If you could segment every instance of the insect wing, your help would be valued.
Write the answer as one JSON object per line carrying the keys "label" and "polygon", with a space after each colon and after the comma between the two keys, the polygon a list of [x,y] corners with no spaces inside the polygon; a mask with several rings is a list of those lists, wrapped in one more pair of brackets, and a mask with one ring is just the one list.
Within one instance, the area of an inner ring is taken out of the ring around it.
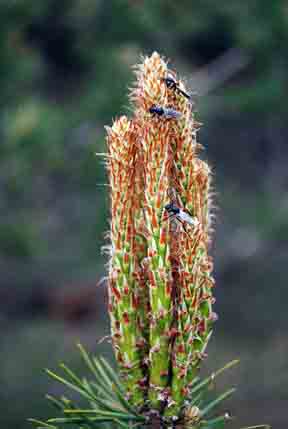
{"label": "insect wing", "polygon": [[179,119],[181,117],[182,113],[173,109],[167,108],[165,109],[164,110],[164,114],[166,118],[177,119]]}
{"label": "insect wing", "polygon": [[179,93],[185,97],[189,100],[191,99],[191,95],[187,93],[181,89],[180,89],[178,85],[177,88],[178,93]]}
{"label": "insect wing", "polygon": [[182,210],[181,210],[179,214],[178,215],[179,218],[183,221],[190,224],[190,225],[195,226],[199,224],[199,222],[197,218],[196,217],[192,217]]}

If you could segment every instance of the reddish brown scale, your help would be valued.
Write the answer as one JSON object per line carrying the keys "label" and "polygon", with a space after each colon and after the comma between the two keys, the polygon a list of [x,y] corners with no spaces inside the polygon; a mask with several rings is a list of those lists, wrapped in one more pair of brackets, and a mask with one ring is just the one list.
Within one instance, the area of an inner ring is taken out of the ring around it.
{"label": "reddish brown scale", "polygon": [[131,274],[133,278],[134,279],[139,281],[139,283],[142,279],[142,274],[140,269],[135,269],[137,270],[134,270]]}
{"label": "reddish brown scale", "polygon": [[184,368],[180,370],[178,374],[178,378],[181,379],[183,379],[186,375],[187,372],[185,368]]}
{"label": "reddish brown scale", "polygon": [[145,310],[147,312],[147,316],[149,319],[149,315],[151,314],[151,306],[149,301],[146,303]]}
{"label": "reddish brown scale", "polygon": [[199,229],[198,234],[198,235],[193,244],[193,246],[190,251],[191,251],[188,261],[189,265],[192,265],[193,259],[193,258],[196,254],[196,250],[200,247],[200,243],[202,239],[202,233]]}
{"label": "reddish brown scale", "polygon": [[206,332],[206,319],[205,319],[201,320],[201,321],[198,326],[198,330],[201,335],[202,333]]}
{"label": "reddish brown scale", "polygon": [[[147,185],[147,191],[149,194],[153,194],[153,191],[154,187],[152,182],[149,182]],[[151,209],[153,208],[149,207],[150,210],[153,210]]]}
{"label": "reddish brown scale", "polygon": [[182,234],[182,237],[180,241],[180,246],[185,246],[186,243],[189,238],[188,236],[187,238],[187,233],[184,237]]}
{"label": "reddish brown scale", "polygon": [[183,397],[187,397],[187,396],[189,393],[189,389],[185,387],[184,386],[181,390],[181,395],[182,393]]}
{"label": "reddish brown scale", "polygon": [[148,205],[144,208],[147,210],[147,214],[150,218],[152,216],[153,212],[153,208],[151,206]]}
{"label": "reddish brown scale", "polygon": [[138,381],[138,384],[140,388],[145,389],[147,386],[147,378],[146,377],[142,378],[142,379]]}
{"label": "reddish brown scale", "polygon": [[153,186],[153,190],[155,190],[154,185],[156,181],[156,171],[151,170],[153,171],[150,172],[151,178],[151,183]]}
{"label": "reddish brown scale", "polygon": [[158,192],[157,198],[155,203],[155,207],[158,211],[162,206],[163,202],[163,198],[162,193],[159,188],[159,194]]}
{"label": "reddish brown scale", "polygon": [[126,312],[124,312],[122,316],[124,322],[127,326],[130,322],[130,319],[128,313]]}
{"label": "reddish brown scale", "polygon": [[185,284],[185,297],[188,298],[192,298],[192,296],[189,286],[189,284]]}
{"label": "reddish brown scale", "polygon": [[148,257],[151,258],[152,258],[157,255],[157,254],[156,250],[152,249],[148,249]]}
{"label": "reddish brown scale", "polygon": [[140,302],[139,297],[134,294],[132,294],[132,305],[135,310],[138,308],[139,308]]}
{"label": "reddish brown scale", "polygon": [[130,255],[129,254],[125,252],[123,256],[123,261],[125,264],[129,264],[130,259]]}
{"label": "reddish brown scale", "polygon": [[111,286],[111,289],[113,294],[117,300],[119,302],[121,299],[121,295],[117,288],[115,286]]}
{"label": "reddish brown scale", "polygon": [[185,353],[185,346],[182,342],[182,344],[178,345],[177,350],[178,353]]}
{"label": "reddish brown scale", "polygon": [[170,329],[169,333],[169,337],[173,339],[174,338],[179,335],[179,331],[175,328],[174,327]]}
{"label": "reddish brown scale", "polygon": [[196,294],[193,298],[191,305],[192,308],[196,308],[196,307],[198,304],[198,298]]}
{"label": "reddish brown scale", "polygon": [[119,350],[116,349],[116,353],[115,351],[117,361],[120,363],[124,364],[124,360],[122,354]]}
{"label": "reddish brown scale", "polygon": [[205,278],[206,277],[202,278],[199,284],[199,289],[203,288],[206,284],[207,283],[207,279]]}
{"label": "reddish brown scale", "polygon": [[119,233],[116,241],[115,244],[115,249],[117,250],[121,250],[121,237]]}
{"label": "reddish brown scale", "polygon": [[192,326],[188,324],[188,326],[187,324],[184,328],[184,333],[187,334],[192,331]]}
{"label": "reddish brown scale", "polygon": [[158,190],[159,194],[159,198],[161,195],[162,199],[162,203],[163,201],[163,194],[166,190],[166,187],[164,186],[164,182],[160,182],[160,184]]}
{"label": "reddish brown scale", "polygon": [[156,228],[154,229],[158,228],[158,222],[155,212],[153,212],[152,218],[151,220],[152,228]]}
{"label": "reddish brown scale", "polygon": [[165,291],[167,297],[168,296],[170,297],[172,293],[173,284],[174,283],[170,281],[169,283],[168,281],[165,287]]}
{"label": "reddish brown scale", "polygon": [[163,245],[167,243],[168,236],[167,231],[167,229],[166,228],[162,228],[161,230],[160,237],[160,245]]}
{"label": "reddish brown scale", "polygon": [[[180,170],[178,174],[178,177],[179,185],[182,186],[181,183],[182,180],[185,180],[185,175],[183,171],[184,170]],[[182,188],[183,190],[184,192],[184,188]]]}
{"label": "reddish brown scale", "polygon": [[184,278],[188,279],[192,277],[191,276],[189,272],[187,271],[182,271],[182,273],[181,273],[183,277]]}
{"label": "reddish brown scale", "polygon": [[154,273],[150,271],[148,273],[148,278],[150,285],[152,288],[157,287],[157,285]]}
{"label": "reddish brown scale", "polygon": [[[126,239],[125,237],[126,242],[131,242],[133,237],[135,236],[134,229],[134,227],[132,223],[128,223],[126,231]],[[128,222],[131,222],[131,220],[128,220]]]}
{"label": "reddish brown scale", "polygon": [[146,246],[143,244],[139,245],[138,243],[138,250],[140,254],[144,254],[145,250],[146,250]]}

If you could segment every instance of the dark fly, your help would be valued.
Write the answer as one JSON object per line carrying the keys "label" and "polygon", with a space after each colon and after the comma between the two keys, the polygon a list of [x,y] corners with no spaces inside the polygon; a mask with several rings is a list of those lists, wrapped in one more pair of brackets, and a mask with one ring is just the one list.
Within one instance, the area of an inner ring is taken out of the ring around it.
{"label": "dark fly", "polygon": [[163,78],[160,79],[165,83],[165,84],[167,88],[173,90],[177,93],[182,95],[189,100],[191,99],[191,95],[190,95],[184,91],[179,87],[179,83],[170,76],[169,77]]}
{"label": "dark fly", "polygon": [[149,112],[153,115],[163,116],[164,118],[169,119],[178,119],[181,117],[182,113],[171,108],[165,108],[161,106],[157,105],[153,105],[149,108]]}
{"label": "dark fly", "polygon": [[195,217],[193,217],[189,214],[183,210],[179,208],[176,204],[172,203],[169,203],[164,207],[168,214],[168,218],[173,217],[173,216],[180,221],[187,223],[193,226],[197,226],[199,223],[198,219]]}

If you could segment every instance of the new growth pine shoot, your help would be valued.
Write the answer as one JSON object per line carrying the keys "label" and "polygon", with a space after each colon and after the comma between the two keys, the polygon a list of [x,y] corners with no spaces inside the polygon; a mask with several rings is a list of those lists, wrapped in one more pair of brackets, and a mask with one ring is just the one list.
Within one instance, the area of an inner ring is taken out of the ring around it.
{"label": "new growth pine shoot", "polygon": [[[112,343],[119,370],[120,379],[104,358],[90,357],[80,344],[81,353],[93,379],[80,378],[64,364],[60,365],[64,376],[46,370],[54,380],[77,392],[86,404],[82,409],[72,398],[46,396],[63,415],[43,422],[31,419],[39,428],[59,429],[66,425],[89,429],[96,427],[170,429],[222,429],[231,418],[229,413],[211,414],[217,406],[234,392],[234,387],[220,394],[212,394],[216,377],[239,361],[234,360],[202,380],[197,374],[206,355],[206,350],[217,315],[212,311],[214,280],[212,276],[213,262],[209,252],[211,240],[211,174],[208,164],[199,157],[201,147],[197,141],[197,132],[200,125],[195,119],[191,97],[184,84],[156,52],[136,67],[136,81],[130,97],[135,112],[131,120],[124,116],[115,120],[111,128],[107,128],[107,149],[106,160],[110,185],[111,209],[108,288]],[[257,425],[246,429],[269,429],[269,425]]]}
{"label": "new growth pine shoot", "polygon": [[[123,116],[116,120],[108,130],[107,145],[107,165],[111,191],[111,257],[109,267],[109,309],[114,350],[129,401],[140,409],[153,410],[168,418],[178,418],[205,354],[216,316],[212,310],[214,281],[211,273],[213,266],[209,250],[211,240],[210,199],[211,176],[209,165],[198,157],[201,147],[197,141],[197,132],[200,125],[194,117],[192,100],[182,81],[177,81],[175,73],[169,70],[167,64],[156,52],[136,67],[136,82],[130,96],[135,110],[131,120]],[[169,204],[174,212],[168,213]]]}

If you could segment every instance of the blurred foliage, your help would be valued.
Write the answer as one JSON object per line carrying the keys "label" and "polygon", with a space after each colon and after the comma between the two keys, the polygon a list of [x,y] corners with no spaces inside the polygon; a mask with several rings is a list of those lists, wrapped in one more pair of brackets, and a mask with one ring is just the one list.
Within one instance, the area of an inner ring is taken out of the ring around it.
{"label": "blurred foliage", "polygon": [[[22,421],[29,416],[42,415],[39,397],[48,389],[36,376],[41,367],[53,365],[57,357],[50,354],[53,348],[61,347],[66,333],[47,323],[47,332],[39,331],[38,319],[28,328],[37,332],[36,339],[29,343],[25,334],[19,339],[22,322],[14,326],[7,318],[31,317],[37,311],[44,315],[43,299],[35,299],[36,291],[57,289],[63,283],[75,282],[78,290],[86,281],[100,277],[104,271],[100,250],[108,224],[108,188],[97,185],[105,184],[104,167],[93,154],[105,150],[103,126],[110,123],[116,112],[130,113],[126,92],[133,79],[130,66],[136,62],[142,52],[148,53],[157,50],[171,59],[187,75],[191,75],[191,89],[195,89],[194,77],[199,71],[207,74],[224,54],[235,49],[245,54],[246,64],[225,80],[219,79],[209,94],[196,100],[200,119],[206,124],[200,132],[201,143],[208,147],[207,156],[216,169],[217,204],[222,208],[218,213],[216,265],[219,322],[216,331],[229,337],[229,343],[242,334],[243,351],[256,340],[261,341],[263,354],[272,373],[267,375],[264,362],[257,379],[265,379],[266,393],[273,386],[275,399],[282,388],[277,384],[270,365],[287,352],[278,345],[274,351],[273,335],[287,332],[286,306],[288,213],[287,184],[288,139],[286,102],[288,90],[287,64],[288,12],[287,2],[283,0],[245,2],[226,0],[213,1],[137,0],[12,0],[0,2],[0,206],[1,214],[0,237],[0,326],[3,339],[0,343],[1,358],[4,363],[0,371],[2,390],[0,401],[7,410],[3,427],[16,429],[29,426]],[[255,364],[248,369],[246,398],[258,397],[252,386]],[[281,410],[272,417],[281,427]],[[273,341],[271,352],[264,353],[264,345]],[[260,380],[256,385],[260,396],[265,394]],[[18,371],[6,370],[13,360]],[[270,420],[261,413],[254,421]],[[283,361],[280,368],[287,373],[287,365]],[[29,306],[23,297],[32,297]],[[94,326],[90,331],[94,341]],[[247,297],[243,306],[243,293]]]}
{"label": "blurred foliage", "polygon": [[103,150],[103,124],[109,123],[117,110],[128,103],[125,98],[126,88],[132,78],[129,67],[137,58],[140,52],[158,49],[193,70],[214,60],[231,48],[242,48],[249,57],[249,66],[222,93],[222,109],[248,109],[268,114],[272,110],[279,115],[285,110],[287,81],[286,61],[288,7],[285,1],[279,0],[264,6],[261,0],[246,4],[223,0],[216,4],[206,0],[200,2],[150,1],[99,0],[71,1],[32,1],[14,0],[0,5],[1,27],[0,85],[1,95],[0,129],[1,135],[0,160],[1,166],[0,183],[2,218],[0,253],[4,258],[22,257],[37,258],[56,252],[60,245],[59,253],[64,255],[73,237],[79,248],[79,270],[94,246],[93,257],[100,256],[95,244],[107,224],[103,215],[97,216],[104,203],[104,189],[95,185],[105,182],[103,168],[93,157],[93,152]]}

